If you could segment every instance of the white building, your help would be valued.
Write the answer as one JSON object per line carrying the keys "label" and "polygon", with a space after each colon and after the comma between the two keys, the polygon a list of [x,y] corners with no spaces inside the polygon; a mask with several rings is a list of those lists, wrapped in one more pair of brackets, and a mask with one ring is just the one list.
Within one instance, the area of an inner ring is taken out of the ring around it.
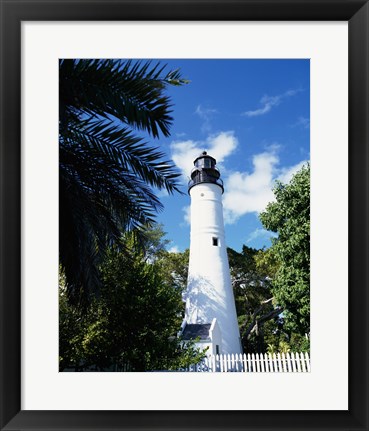
{"label": "white building", "polygon": [[191,229],[189,269],[187,291],[185,296],[186,304],[185,318],[180,333],[184,340],[193,339],[200,336],[199,347],[209,347],[208,354],[227,353],[241,353],[242,350],[228,260],[225,240],[223,216],[222,195],[224,190],[219,171],[216,166],[216,160],[204,151],[194,162],[195,166],[191,173],[191,179],[189,183],[189,193],[191,197]]}

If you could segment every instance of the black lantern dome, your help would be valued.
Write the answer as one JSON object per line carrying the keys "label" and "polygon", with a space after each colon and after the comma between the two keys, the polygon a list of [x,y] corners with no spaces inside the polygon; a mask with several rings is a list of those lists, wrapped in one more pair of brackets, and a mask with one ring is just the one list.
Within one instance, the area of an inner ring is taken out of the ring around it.
{"label": "black lantern dome", "polygon": [[191,172],[191,179],[188,184],[188,192],[194,186],[201,183],[211,183],[216,184],[221,187],[223,193],[224,191],[223,182],[220,178],[220,173],[216,165],[216,160],[212,157],[208,155],[205,150],[201,155],[194,160],[194,166],[195,166]]}

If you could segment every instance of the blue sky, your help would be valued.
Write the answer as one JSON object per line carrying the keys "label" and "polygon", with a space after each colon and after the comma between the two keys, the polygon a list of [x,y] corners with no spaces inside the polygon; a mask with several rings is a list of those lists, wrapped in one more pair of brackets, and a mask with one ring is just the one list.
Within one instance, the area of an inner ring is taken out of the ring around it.
{"label": "blue sky", "polygon": [[188,176],[193,166],[193,160],[204,150],[217,159],[217,165],[220,169],[225,188],[223,199],[226,239],[228,246],[240,252],[243,244],[256,248],[269,247],[272,234],[264,230],[257,216],[273,198],[272,187],[277,179],[287,183],[292,176],[310,157],[310,60],[190,60],[159,60],[168,65],[168,70],[180,68],[182,75],[191,82],[181,87],[169,87],[168,92],[172,99],[174,121],[169,138],[161,138],[158,144],[176,164],[183,174],[183,190],[185,195],[159,193],[165,209],[158,216],[158,222],[162,223],[171,242],[169,249],[173,251],[183,251],[189,247],[190,236],[189,213],[190,198],[187,193]]}

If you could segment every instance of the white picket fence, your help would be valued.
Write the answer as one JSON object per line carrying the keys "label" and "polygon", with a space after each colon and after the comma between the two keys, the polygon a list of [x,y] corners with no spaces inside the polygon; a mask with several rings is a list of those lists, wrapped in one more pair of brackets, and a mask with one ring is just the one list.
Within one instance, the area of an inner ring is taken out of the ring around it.
{"label": "white picket fence", "polygon": [[225,354],[208,356],[199,363],[180,370],[187,372],[294,372],[301,373],[310,372],[310,359],[308,353],[283,353],[271,354],[267,353],[263,354]]}

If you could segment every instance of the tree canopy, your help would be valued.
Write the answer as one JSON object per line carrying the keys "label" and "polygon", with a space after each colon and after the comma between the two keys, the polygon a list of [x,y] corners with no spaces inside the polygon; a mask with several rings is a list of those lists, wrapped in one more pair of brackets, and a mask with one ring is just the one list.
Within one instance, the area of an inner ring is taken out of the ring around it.
{"label": "tree canopy", "polygon": [[65,273],[68,296],[74,303],[89,302],[101,286],[98,268],[109,245],[121,245],[122,232],[129,230],[140,232],[140,228],[153,222],[156,213],[162,206],[152,188],[165,189],[170,193],[178,191],[177,179],[179,174],[172,162],[167,160],[164,154],[136,133],[142,133],[150,139],[168,135],[173,119],[171,115],[171,101],[164,91],[168,85],[181,85],[187,82],[177,70],[167,72],[159,63],[110,60],[63,60],[59,63],[59,172],[60,242],[59,247],[60,263]]}
{"label": "tree canopy", "polygon": [[276,200],[268,204],[264,212],[260,213],[260,219],[265,228],[278,234],[277,238],[272,239],[272,246],[267,249],[257,250],[243,245],[241,253],[228,248],[228,256],[242,342],[245,352],[309,351],[310,314],[310,166],[306,165],[296,173],[288,185],[277,182],[274,191]]}
{"label": "tree canopy", "polygon": [[[245,352],[264,352],[266,348],[265,338],[272,335],[273,331],[278,325],[278,317],[281,311],[280,307],[274,305],[273,298],[273,294],[271,290],[271,280],[275,270],[276,262],[270,255],[270,250],[259,250],[243,245],[241,253],[229,248],[228,253],[233,291],[234,293],[240,331],[243,347]],[[273,324],[268,323],[272,320]]]}
{"label": "tree canopy", "polygon": [[[177,336],[183,317],[184,305],[182,299],[182,290],[170,282],[168,270],[153,253],[148,260],[145,252],[136,248],[131,234],[125,234],[126,249],[122,251],[112,246],[107,252],[103,263],[100,267],[102,283],[99,297],[95,297],[89,305],[88,313],[82,313],[80,309],[70,304],[65,295],[65,278],[61,274],[60,289],[60,369],[71,368],[82,371],[93,367],[101,371],[127,371],[176,370],[199,361],[204,355],[195,348],[193,343],[184,344]],[[153,231],[151,237],[158,239],[162,232],[160,227]],[[163,253],[160,241],[156,241],[158,255]]]}
{"label": "tree canopy", "polygon": [[264,212],[260,213],[260,219],[266,229],[278,233],[278,238],[274,239],[272,248],[280,264],[272,283],[272,290],[276,303],[283,308],[283,315],[285,322],[285,327],[300,334],[309,334],[310,330],[310,165],[308,164],[294,175],[289,184],[277,183],[274,192],[277,201],[268,204]]}

